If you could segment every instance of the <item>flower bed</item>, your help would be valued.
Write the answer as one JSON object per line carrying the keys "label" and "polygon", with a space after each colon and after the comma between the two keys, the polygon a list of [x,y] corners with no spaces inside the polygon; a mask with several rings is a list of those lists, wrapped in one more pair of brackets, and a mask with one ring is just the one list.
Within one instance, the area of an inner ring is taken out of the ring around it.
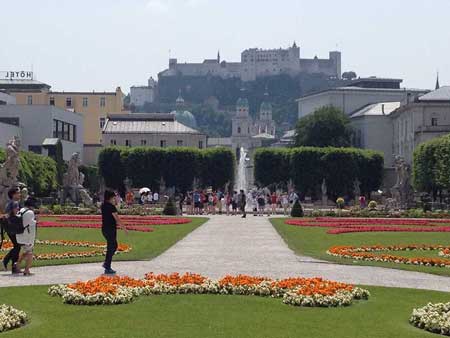
{"label": "flower bed", "polygon": [[419,328],[427,331],[444,335],[450,336],[450,302],[448,303],[435,303],[437,304],[430,303],[425,306],[420,308],[414,309],[412,314],[410,318],[410,323]]}
{"label": "flower bed", "polygon": [[143,295],[170,294],[223,294],[265,296],[282,298],[285,304],[300,306],[334,307],[351,305],[354,300],[367,299],[370,295],[368,291],[348,284],[324,280],[320,278],[291,278],[280,280],[273,280],[266,278],[242,275],[234,276],[226,276],[218,280],[213,280],[197,274],[186,274],[182,275],[175,273],[169,275],[148,273],[143,280],[126,277],[101,277],[85,282],[79,282],[72,284],[51,286],[48,291],[50,295],[62,297],[64,303],[80,305],[108,305],[128,303],[137,297]]}
{"label": "flower bed", "polygon": [[[121,220],[125,223],[129,223],[149,225],[158,225],[181,224],[186,224],[191,222],[190,218],[182,217],[153,216],[124,216],[120,216]],[[56,221],[62,222],[71,221],[96,221],[101,222],[101,215],[45,215],[45,217],[50,218],[56,218]]]}
{"label": "flower bed", "polygon": [[364,232],[450,232],[450,226],[436,226],[439,224],[449,224],[450,220],[422,219],[397,219],[367,218],[328,218],[316,217],[318,218],[306,219],[289,219],[285,221],[286,224],[303,227],[319,227],[332,228],[327,231],[328,234],[338,234]]}
{"label": "flower bed", "polygon": [[372,246],[364,246],[360,247],[348,246],[336,246],[327,250],[327,254],[337,257],[346,258],[357,260],[367,261],[386,262],[402,264],[417,265],[443,267],[450,268],[450,259],[419,257],[406,257],[397,255],[385,254],[377,254],[378,252],[389,251],[421,251],[440,250],[440,252],[445,253],[450,249],[450,247],[441,245],[391,245],[387,246],[377,245]]}
{"label": "flower bed", "polygon": [[[46,221],[42,221],[40,222],[39,223],[39,227],[46,228],[75,228],[94,229],[98,229],[102,227],[101,223],[66,223]],[[125,223],[126,228],[130,231],[145,232],[152,232],[155,230],[152,228],[142,226],[130,225],[127,223]]]}
{"label": "flower bed", "polygon": [[[83,241],[57,240],[36,240],[35,244],[55,246],[76,247],[91,248],[94,250],[86,251],[79,251],[56,253],[49,253],[35,254],[34,257],[35,260],[55,260],[73,258],[85,258],[90,257],[103,256],[106,248],[106,243]],[[125,244],[119,243],[116,254],[131,252],[131,247]],[[12,243],[8,241],[5,241],[0,251],[6,251],[12,248]],[[0,259],[4,257],[0,254]]]}
{"label": "flower bed", "polygon": [[439,256],[447,258],[450,258],[450,248],[447,248],[443,249],[443,250],[439,252]]}
{"label": "flower bed", "polygon": [[0,333],[20,327],[26,324],[27,320],[27,316],[25,312],[16,309],[10,306],[2,304],[4,305],[0,305]]}

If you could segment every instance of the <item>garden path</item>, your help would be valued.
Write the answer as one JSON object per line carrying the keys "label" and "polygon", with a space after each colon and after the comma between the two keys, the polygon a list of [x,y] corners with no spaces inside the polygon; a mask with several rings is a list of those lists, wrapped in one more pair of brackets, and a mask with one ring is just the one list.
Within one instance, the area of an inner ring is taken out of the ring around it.
{"label": "garden path", "polygon": [[[311,277],[318,276],[339,281],[359,284],[424,289],[450,292],[450,278],[423,273],[375,267],[342,265],[317,260],[309,257],[296,255],[286,244],[270,223],[267,217],[255,217],[250,215],[246,220],[239,217],[214,216],[206,223],[195,230],[159,256],[149,261],[114,262],[113,266],[120,274],[138,278],[151,271],[159,273],[180,272],[193,272],[216,278],[229,274],[246,274],[280,278],[292,276],[300,276]],[[4,272],[0,274],[0,287],[30,285],[42,285],[73,282],[77,280],[85,280],[96,277],[102,273],[100,263],[41,267],[34,269],[35,275],[31,277],[13,276]]]}

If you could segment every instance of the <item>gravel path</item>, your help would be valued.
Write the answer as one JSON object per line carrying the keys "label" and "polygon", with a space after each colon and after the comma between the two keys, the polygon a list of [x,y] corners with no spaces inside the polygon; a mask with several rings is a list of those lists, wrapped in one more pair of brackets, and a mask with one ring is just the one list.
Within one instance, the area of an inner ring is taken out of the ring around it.
{"label": "gravel path", "polygon": [[[193,272],[216,278],[229,274],[246,274],[280,278],[292,276],[302,276],[309,277],[318,276],[339,281],[359,284],[434,290],[450,292],[450,277],[444,277],[423,273],[374,267],[341,265],[318,260],[308,257],[296,255],[285,243],[272,226],[266,217],[255,217],[250,215],[246,220],[239,217],[214,216],[206,223],[195,230],[161,255],[150,261],[118,262],[112,264],[119,274],[135,277],[141,277],[148,272],[166,273],[171,272]],[[35,274],[31,277],[13,276],[3,271],[0,275],[0,287],[28,285],[44,285],[71,282],[93,278],[101,274],[102,270],[99,263],[42,267],[33,269]]]}

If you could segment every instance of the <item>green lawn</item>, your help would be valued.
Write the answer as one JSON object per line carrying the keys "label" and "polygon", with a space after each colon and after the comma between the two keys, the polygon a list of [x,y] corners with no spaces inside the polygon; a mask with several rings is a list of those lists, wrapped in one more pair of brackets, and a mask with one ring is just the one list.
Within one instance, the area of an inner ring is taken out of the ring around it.
{"label": "green lawn", "polygon": [[[127,236],[122,230],[118,230],[118,242],[130,245],[132,249],[129,253],[119,254],[114,257],[114,261],[127,260],[143,260],[150,259],[159,255],[206,221],[206,218],[192,218],[192,222],[187,224],[165,225],[151,225],[155,230],[149,233],[129,231]],[[37,238],[41,240],[67,240],[82,241],[105,242],[100,229],[53,228],[39,228]],[[83,263],[103,261],[104,257],[75,258],[58,260],[36,260],[32,266],[55,265]],[[35,252],[37,254],[41,253],[79,251],[90,251],[94,249],[89,248],[36,245]]]}
{"label": "green lawn", "polygon": [[51,297],[46,294],[47,287],[24,287],[20,288],[0,288],[1,303],[6,303],[27,312],[31,318],[31,322],[22,328],[1,334],[4,338],[23,337],[46,338],[50,337],[131,338],[143,337],[168,338],[226,337],[277,338],[305,337],[324,338],[363,338],[433,337],[433,335],[411,326],[408,322],[412,309],[430,302],[450,301],[450,294],[446,293],[392,288],[368,287],[373,296],[367,301],[360,301],[349,307],[341,308],[301,308],[283,304],[280,299],[276,299],[246,296],[196,295],[173,295],[141,297],[131,304],[112,306],[99,306],[87,307],[62,304],[61,299]]}
{"label": "green lawn", "polygon": [[[418,271],[441,275],[450,276],[450,268],[429,267],[389,263],[363,261],[359,261],[331,256],[326,254],[327,249],[333,246],[340,245],[360,246],[364,245],[413,244],[435,244],[450,245],[450,233],[417,233],[395,232],[350,233],[335,235],[325,233],[329,228],[309,227],[302,227],[284,224],[285,219],[279,218],[275,219],[270,219],[273,225],[291,249],[300,254],[324,260],[346,264],[377,266],[399,269]],[[439,258],[438,251],[416,251],[406,252],[396,251],[387,253],[412,257],[432,257]]]}

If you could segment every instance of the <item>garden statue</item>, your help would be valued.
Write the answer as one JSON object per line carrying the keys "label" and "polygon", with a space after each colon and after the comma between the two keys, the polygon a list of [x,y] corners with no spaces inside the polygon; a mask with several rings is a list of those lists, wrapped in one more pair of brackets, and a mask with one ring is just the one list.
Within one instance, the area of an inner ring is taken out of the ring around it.
{"label": "garden statue", "polygon": [[399,156],[395,156],[394,165],[397,175],[397,180],[395,185],[391,189],[392,198],[395,200],[399,208],[407,209],[413,198],[413,189],[411,185],[411,171],[410,167],[403,158]]}
{"label": "garden statue", "polygon": [[79,167],[81,164],[79,153],[74,153],[69,161],[68,166],[67,173],[64,174],[63,179],[63,189],[61,201],[61,204],[65,204],[67,197],[69,197],[77,206],[81,202],[86,206],[93,206],[93,201],[86,189],[83,187],[84,179],[84,174],[79,171]]}
{"label": "garden statue", "polygon": [[4,163],[0,165],[0,211],[4,208],[8,199],[7,192],[10,188],[15,186],[19,187],[21,185],[18,180],[20,160],[19,156],[20,146],[20,139],[17,137],[15,137],[6,143],[6,158]]}
{"label": "garden statue", "polygon": [[353,184],[354,190],[353,188],[353,192],[355,200],[355,204],[358,205],[359,201],[359,197],[361,196],[361,191],[360,187],[361,183],[358,179],[356,179]]}
{"label": "garden statue", "polygon": [[322,205],[326,206],[328,203],[327,188],[326,184],[326,180],[324,179],[323,179],[321,187],[322,197]]}
{"label": "garden statue", "polygon": [[166,185],[165,181],[163,177],[161,177],[160,180],[159,192],[160,196],[164,196],[166,193]]}

